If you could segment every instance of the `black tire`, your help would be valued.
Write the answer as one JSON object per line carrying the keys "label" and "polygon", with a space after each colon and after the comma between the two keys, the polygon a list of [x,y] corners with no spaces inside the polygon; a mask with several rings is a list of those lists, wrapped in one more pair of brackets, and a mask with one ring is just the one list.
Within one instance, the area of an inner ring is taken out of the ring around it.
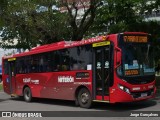
{"label": "black tire", "polygon": [[32,100],[32,95],[31,91],[29,87],[26,87],[23,92],[24,100],[27,102],[31,102]]}
{"label": "black tire", "polygon": [[82,88],[82,90],[81,88],[78,94],[78,102],[80,106],[80,107],[85,108],[90,108],[92,104],[92,101],[90,93],[86,88]]}

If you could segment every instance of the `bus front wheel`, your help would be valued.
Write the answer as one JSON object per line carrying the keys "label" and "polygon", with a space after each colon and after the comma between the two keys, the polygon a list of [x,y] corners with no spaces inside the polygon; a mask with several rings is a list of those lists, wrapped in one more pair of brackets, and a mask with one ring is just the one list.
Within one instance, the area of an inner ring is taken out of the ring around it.
{"label": "bus front wheel", "polygon": [[92,103],[92,101],[91,96],[89,92],[86,88],[82,88],[82,90],[81,88],[78,94],[78,102],[81,107],[86,108],[90,108]]}
{"label": "bus front wheel", "polygon": [[32,98],[32,94],[30,89],[31,88],[27,87],[23,89],[25,90],[23,92],[24,98],[24,100],[27,102],[31,102]]}

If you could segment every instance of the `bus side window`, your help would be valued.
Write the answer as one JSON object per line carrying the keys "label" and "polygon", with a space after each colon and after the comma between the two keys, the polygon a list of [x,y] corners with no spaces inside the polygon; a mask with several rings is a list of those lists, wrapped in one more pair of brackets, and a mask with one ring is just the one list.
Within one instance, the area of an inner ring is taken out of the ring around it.
{"label": "bus side window", "polygon": [[26,73],[30,73],[31,71],[31,56],[27,56],[25,61],[26,69]]}
{"label": "bus side window", "polygon": [[39,61],[39,72],[43,72],[44,70],[44,60],[43,55],[41,55]]}
{"label": "bus side window", "polygon": [[21,58],[17,58],[16,63],[16,73],[21,73],[19,74],[24,73],[25,68],[24,63],[24,58],[23,57]]}
{"label": "bus side window", "polygon": [[69,53],[70,61],[70,70],[78,70],[79,66],[78,67],[77,57],[78,59],[77,51],[77,47],[73,47],[75,48],[70,48],[69,51],[70,55]]}
{"label": "bus side window", "polygon": [[73,69],[71,70],[78,70],[79,68],[78,64],[73,64]]}
{"label": "bus side window", "polygon": [[59,51],[55,51],[54,54],[54,61],[53,59],[54,64],[53,71],[61,71],[62,66],[61,65],[61,56]]}
{"label": "bus side window", "polygon": [[38,72],[38,57],[36,56],[32,56],[31,63],[31,72],[36,73],[34,72]]}
{"label": "bus side window", "polygon": [[49,52],[45,54],[48,56],[47,57],[46,66],[47,72],[49,72],[53,71],[53,60],[54,56],[53,52]]}
{"label": "bus side window", "polygon": [[66,71],[70,69],[69,64],[70,66],[70,62],[69,51],[68,49],[65,49],[61,52],[62,56],[62,71]]}
{"label": "bus side window", "polygon": [[6,59],[4,62],[4,74],[8,75],[9,73],[8,66],[9,68],[8,64],[8,61]]}
{"label": "bus side window", "polygon": [[87,65],[92,64],[92,51],[91,53],[92,47],[89,45],[85,45],[83,46],[71,48],[69,49],[70,53],[70,64],[71,62],[70,67],[70,69],[73,70],[87,70]]}

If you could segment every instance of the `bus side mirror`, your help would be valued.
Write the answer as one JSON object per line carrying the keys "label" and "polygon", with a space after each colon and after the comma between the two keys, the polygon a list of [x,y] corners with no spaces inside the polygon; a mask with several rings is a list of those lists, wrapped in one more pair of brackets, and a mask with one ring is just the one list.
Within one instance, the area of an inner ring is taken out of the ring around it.
{"label": "bus side mirror", "polygon": [[120,66],[121,64],[122,57],[121,48],[120,50],[117,46],[116,51],[116,68]]}

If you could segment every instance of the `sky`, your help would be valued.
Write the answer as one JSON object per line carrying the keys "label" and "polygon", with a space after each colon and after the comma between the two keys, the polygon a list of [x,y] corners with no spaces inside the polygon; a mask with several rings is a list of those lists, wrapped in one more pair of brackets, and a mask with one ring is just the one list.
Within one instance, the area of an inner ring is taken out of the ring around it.
{"label": "sky", "polygon": [[[16,49],[4,49],[0,47],[0,66],[2,63],[2,57],[7,54],[9,53],[13,53],[13,50],[15,54],[17,51]],[[14,44],[17,44],[17,39],[14,39],[13,43],[14,41]],[[2,33],[2,31],[0,31],[0,36]],[[0,38],[0,42],[2,40],[1,36]],[[8,44],[8,43],[7,42],[7,44]]]}
{"label": "sky", "polygon": [[14,52],[13,51],[17,52],[16,51],[15,49],[4,49],[0,48],[0,66],[2,63],[2,57],[6,54]]}
{"label": "sky", "polygon": [[5,53],[4,49],[0,48],[0,66],[2,63],[2,58],[4,55],[4,51]]}

